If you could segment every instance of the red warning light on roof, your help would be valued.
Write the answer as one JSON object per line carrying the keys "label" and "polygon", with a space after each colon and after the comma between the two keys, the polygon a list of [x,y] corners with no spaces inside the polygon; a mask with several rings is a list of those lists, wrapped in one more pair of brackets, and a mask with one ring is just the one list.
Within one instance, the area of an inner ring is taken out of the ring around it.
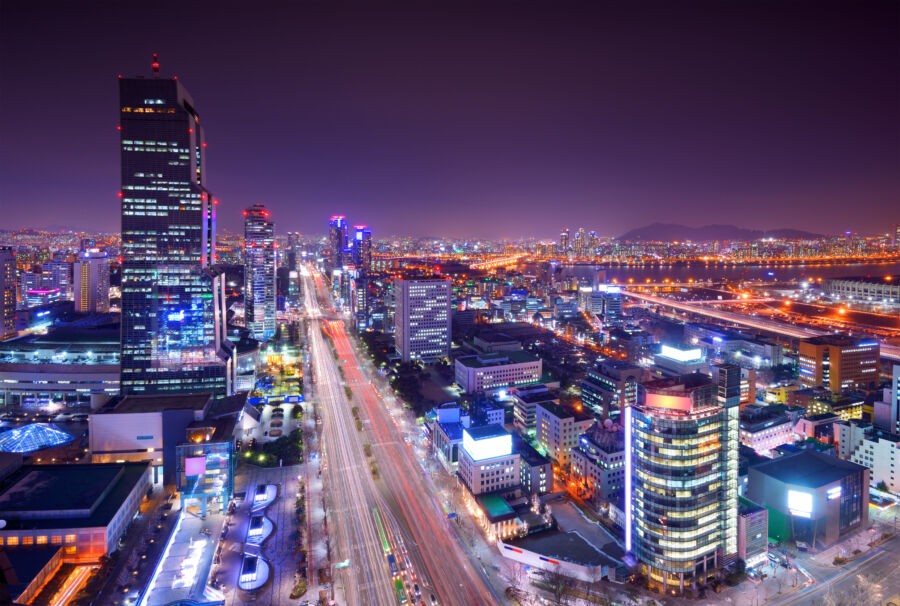
{"label": "red warning light on roof", "polygon": [[202,145],[202,147],[205,147],[203,148],[207,147],[207,143],[205,142],[203,142]]}
{"label": "red warning light on roof", "polygon": [[119,198],[123,198],[124,197],[124,193],[122,192],[118,192],[118,194],[117,194]]}
{"label": "red warning light on roof", "polygon": [[193,129],[191,128],[189,128],[188,131],[189,133],[193,133]]}
{"label": "red warning light on roof", "polygon": [[121,125],[117,125],[117,130],[119,131],[123,130],[122,129]]}

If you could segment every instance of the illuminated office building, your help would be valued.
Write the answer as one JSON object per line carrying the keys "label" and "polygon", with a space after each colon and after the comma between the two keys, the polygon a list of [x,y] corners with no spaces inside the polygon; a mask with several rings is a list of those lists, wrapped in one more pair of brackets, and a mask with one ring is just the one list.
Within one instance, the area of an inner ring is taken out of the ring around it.
{"label": "illuminated office building", "polygon": [[356,267],[357,271],[367,273],[371,271],[372,255],[372,238],[371,231],[364,225],[358,225],[354,227],[354,234],[352,246],[352,253],[353,263]]}
{"label": "illuminated office building", "polygon": [[444,277],[395,279],[393,283],[395,308],[395,344],[403,361],[418,360],[433,361],[449,355],[451,334],[451,282]]}
{"label": "illuminated office building", "polygon": [[229,393],[233,384],[232,347],[225,334],[224,274],[215,268],[216,203],[205,186],[205,145],[203,130],[191,96],[176,78],[160,78],[155,57],[153,78],[119,78],[120,109],[122,281],[121,388],[123,394],[210,392],[220,396]]}
{"label": "illuminated office building", "polygon": [[694,583],[704,584],[725,564],[733,560],[737,550],[739,386],[731,369],[724,369],[713,378],[706,374],[696,373],[648,382],[643,386],[638,404],[624,408],[626,549],[638,560],[650,585],[663,591],[680,593]]}
{"label": "illuminated office building", "polygon": [[80,253],[78,258],[73,267],[74,307],[76,312],[104,313],[109,311],[109,260],[106,252],[94,250]]}
{"label": "illuminated office building", "polygon": [[16,335],[16,253],[11,247],[0,247],[0,339],[5,339]]}
{"label": "illuminated office building", "polygon": [[58,289],[63,299],[67,299],[72,292],[71,276],[72,272],[72,264],[66,261],[52,260],[43,263],[41,267],[42,271],[41,284],[41,288],[46,289]]}
{"label": "illuminated office building", "polygon": [[859,339],[843,335],[826,335],[801,341],[799,347],[799,374],[800,382],[803,387],[822,387],[839,394],[849,390],[864,389],[873,389],[877,387],[880,350],[879,342],[872,340]]}
{"label": "illuminated office building", "polygon": [[262,204],[255,204],[244,211],[244,273],[245,281],[244,296],[245,324],[253,338],[260,341],[266,341],[275,334],[276,322],[276,258],[274,225],[270,218],[270,213]]}
{"label": "illuminated office building", "polygon": [[635,404],[638,396],[638,385],[643,381],[647,374],[644,368],[630,362],[622,361],[603,361],[588,370],[582,382],[582,403],[585,408],[593,411],[597,417],[603,419],[610,418],[618,420],[624,407]]}

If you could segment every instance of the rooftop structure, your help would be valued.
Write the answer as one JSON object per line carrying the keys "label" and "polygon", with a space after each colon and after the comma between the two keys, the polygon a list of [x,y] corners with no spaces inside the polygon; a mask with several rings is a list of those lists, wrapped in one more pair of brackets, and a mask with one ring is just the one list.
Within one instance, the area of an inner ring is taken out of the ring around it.
{"label": "rooftop structure", "polygon": [[5,452],[28,453],[70,443],[75,439],[72,435],[49,424],[33,423],[0,433],[0,451]]}

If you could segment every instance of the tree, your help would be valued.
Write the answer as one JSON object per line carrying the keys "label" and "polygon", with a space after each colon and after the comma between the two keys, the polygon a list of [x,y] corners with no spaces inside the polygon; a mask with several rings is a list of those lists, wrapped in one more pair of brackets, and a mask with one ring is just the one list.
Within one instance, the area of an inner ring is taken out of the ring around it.
{"label": "tree", "polygon": [[558,563],[554,568],[546,573],[546,578],[549,586],[548,588],[551,593],[553,602],[552,603],[558,606],[563,606],[568,604],[569,597],[568,593],[572,583],[572,579],[562,573]]}

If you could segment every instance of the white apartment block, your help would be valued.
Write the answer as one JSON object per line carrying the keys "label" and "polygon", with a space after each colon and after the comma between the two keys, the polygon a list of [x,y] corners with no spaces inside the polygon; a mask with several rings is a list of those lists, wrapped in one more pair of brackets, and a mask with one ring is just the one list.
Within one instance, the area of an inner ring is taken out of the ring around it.
{"label": "white apartment block", "polygon": [[874,428],[870,423],[852,420],[834,423],[835,438],[838,443],[838,457],[868,467],[870,471],[870,485],[874,487],[883,481],[890,492],[900,492],[900,436],[880,431]]}

